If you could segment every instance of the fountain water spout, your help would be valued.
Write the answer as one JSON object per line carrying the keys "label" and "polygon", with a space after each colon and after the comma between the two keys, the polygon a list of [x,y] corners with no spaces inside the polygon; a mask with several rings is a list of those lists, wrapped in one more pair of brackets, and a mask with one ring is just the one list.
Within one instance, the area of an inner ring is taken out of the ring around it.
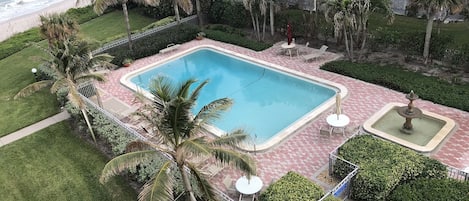
{"label": "fountain water spout", "polygon": [[409,105],[401,107],[397,109],[399,115],[403,116],[406,120],[402,127],[401,132],[408,134],[411,134],[413,130],[412,119],[420,117],[422,115],[422,111],[418,108],[414,107],[414,106],[413,102],[419,98],[419,96],[414,93],[412,89],[411,92],[405,96],[409,101]]}

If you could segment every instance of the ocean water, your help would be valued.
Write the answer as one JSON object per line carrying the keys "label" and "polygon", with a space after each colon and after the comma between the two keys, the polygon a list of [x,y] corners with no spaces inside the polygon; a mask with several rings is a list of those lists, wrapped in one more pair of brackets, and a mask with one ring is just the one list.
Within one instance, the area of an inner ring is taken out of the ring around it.
{"label": "ocean water", "polygon": [[7,21],[11,19],[39,11],[52,5],[59,2],[64,1],[65,0],[0,0],[0,22]]}

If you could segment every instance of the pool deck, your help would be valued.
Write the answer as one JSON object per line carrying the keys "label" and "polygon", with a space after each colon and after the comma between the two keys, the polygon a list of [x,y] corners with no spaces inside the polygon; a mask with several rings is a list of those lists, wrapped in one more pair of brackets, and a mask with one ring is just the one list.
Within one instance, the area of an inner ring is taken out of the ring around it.
{"label": "pool deck", "polygon": [[[281,47],[276,46],[260,52],[256,52],[248,49],[207,39],[202,40],[194,40],[183,44],[175,51],[163,54],[158,54],[135,61],[131,66],[112,71],[107,75],[108,81],[97,86],[104,92],[103,101],[117,99],[129,108],[136,108],[140,106],[134,100],[134,93],[120,84],[120,78],[130,72],[164,59],[179,52],[201,45],[213,45],[254,58],[275,64],[334,82],[344,85],[348,90],[348,96],[342,100],[343,113],[347,114],[351,120],[351,127],[361,125],[370,117],[389,102],[396,102],[407,103],[406,95],[383,87],[319,69],[320,65],[328,61],[336,59],[341,56],[328,51],[322,59],[311,62],[304,62],[301,57],[291,57],[277,54]],[[311,179],[320,169],[328,164],[328,154],[348,138],[340,134],[324,135],[319,132],[321,126],[326,125],[325,118],[331,112],[325,112],[271,149],[260,153],[251,154],[257,162],[258,174],[264,182],[265,187],[290,171],[295,171]],[[425,100],[417,100],[414,105],[422,109],[454,119],[457,125],[454,132],[446,138],[442,144],[435,149],[429,156],[435,158],[448,165],[461,169],[469,166],[469,113],[467,112],[433,103]],[[210,180],[216,183],[220,190],[225,191],[224,180],[230,179],[234,182],[241,174],[228,168],[224,168]]]}

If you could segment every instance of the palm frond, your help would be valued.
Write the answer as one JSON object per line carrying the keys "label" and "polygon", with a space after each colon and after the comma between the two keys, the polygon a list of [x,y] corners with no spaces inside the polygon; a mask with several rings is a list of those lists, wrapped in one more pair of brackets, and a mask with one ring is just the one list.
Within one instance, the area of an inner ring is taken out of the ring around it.
{"label": "palm frond", "polygon": [[203,81],[200,85],[199,85],[195,88],[191,95],[190,100],[192,100],[194,102],[198,99],[200,92],[204,86],[208,84],[208,80]]}
{"label": "palm frond", "polygon": [[[194,157],[198,157],[211,154],[211,151],[210,146],[205,139],[203,136],[201,137],[186,139],[179,145],[178,150],[179,148],[178,153],[181,155],[188,156],[186,155],[191,155]],[[183,160],[187,161],[187,157]],[[178,156],[176,157],[180,157],[182,156]]]}
{"label": "palm frond", "polygon": [[164,102],[168,102],[173,99],[176,95],[176,91],[173,84],[169,78],[164,76],[159,76],[151,80],[150,87],[150,91],[155,97]]}
{"label": "palm frond", "polygon": [[213,140],[210,144],[213,146],[225,146],[236,147],[241,142],[247,139],[249,135],[248,135],[246,131],[242,129],[237,129],[232,132],[225,135],[223,135]]}
{"label": "palm frond", "polygon": [[93,0],[92,3],[94,6],[93,8],[96,14],[97,13],[99,15],[103,14],[103,13],[108,7],[119,4],[122,2],[118,0]]}
{"label": "palm frond", "polygon": [[187,166],[191,172],[191,176],[193,176],[196,180],[197,186],[199,190],[203,193],[205,199],[208,200],[221,200],[218,196],[218,195],[215,189],[206,178],[204,174],[200,171],[196,165],[188,164]]}
{"label": "palm frond", "polygon": [[227,110],[232,107],[233,101],[234,100],[227,98],[223,98],[216,100],[202,107],[201,109],[196,116],[195,115],[194,121],[199,123],[202,124],[212,124],[214,120],[216,120],[220,118],[222,113],[223,112]]}
{"label": "palm frond", "polygon": [[[177,92],[177,97],[180,97],[186,99],[188,98],[189,90],[190,92],[190,87],[191,87],[193,83],[198,82],[194,79],[189,79],[182,83]],[[200,88],[200,85],[199,86]]]}
{"label": "palm frond", "polygon": [[185,13],[187,14],[191,14],[193,10],[193,6],[192,1],[188,0],[175,0],[173,1],[177,1],[177,5],[181,8],[182,8]]}
{"label": "palm frond", "polygon": [[20,90],[14,97],[14,99],[19,99],[17,98],[28,96],[35,92],[36,92],[52,84],[54,82],[50,80],[42,80],[44,81],[39,81],[31,84]]}
{"label": "palm frond", "polygon": [[138,196],[138,200],[142,201],[147,200],[153,200],[164,201],[169,200],[167,201],[173,200],[173,191],[174,179],[169,173],[171,165],[171,161],[166,161],[159,170],[159,171],[155,173],[151,180],[146,183],[142,188],[142,190]]}
{"label": "palm frond", "polygon": [[246,154],[240,153],[238,151],[224,148],[222,147],[218,147],[220,148],[212,148],[213,154],[217,160],[225,164],[229,163],[230,164],[239,169],[247,174],[251,175],[255,175],[256,173],[256,167],[254,161],[250,156]]}
{"label": "palm frond", "polygon": [[133,2],[143,5],[154,6],[158,6],[160,4],[160,0],[132,0]]}
{"label": "palm frond", "polygon": [[147,150],[143,151],[139,151],[127,153],[116,157],[109,161],[105,166],[102,171],[99,181],[103,183],[107,182],[110,178],[116,175],[117,175],[123,171],[132,168],[149,159],[156,157],[157,152],[154,151],[156,150]]}
{"label": "palm frond", "polygon": [[106,81],[106,78],[104,74],[100,73],[88,73],[86,74],[82,74],[75,77],[75,79],[77,82],[81,82],[89,80],[94,80],[102,82]]}

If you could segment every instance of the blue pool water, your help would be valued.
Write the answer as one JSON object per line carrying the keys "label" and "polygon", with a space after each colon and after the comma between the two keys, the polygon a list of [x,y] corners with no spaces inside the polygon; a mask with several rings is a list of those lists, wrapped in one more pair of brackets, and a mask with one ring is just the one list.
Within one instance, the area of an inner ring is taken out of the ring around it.
{"label": "blue pool water", "polygon": [[177,83],[190,78],[200,80],[196,85],[209,78],[209,83],[203,88],[194,111],[199,111],[201,107],[216,99],[227,97],[233,99],[234,103],[231,109],[222,115],[222,118],[214,123],[216,127],[225,131],[230,131],[237,128],[243,128],[249,132],[256,144],[263,143],[335,95],[335,90],[303,79],[298,78],[240,59],[208,49],[201,49],[154,67],[131,77],[130,81],[140,87],[147,90],[151,79],[160,75],[168,77]]}

